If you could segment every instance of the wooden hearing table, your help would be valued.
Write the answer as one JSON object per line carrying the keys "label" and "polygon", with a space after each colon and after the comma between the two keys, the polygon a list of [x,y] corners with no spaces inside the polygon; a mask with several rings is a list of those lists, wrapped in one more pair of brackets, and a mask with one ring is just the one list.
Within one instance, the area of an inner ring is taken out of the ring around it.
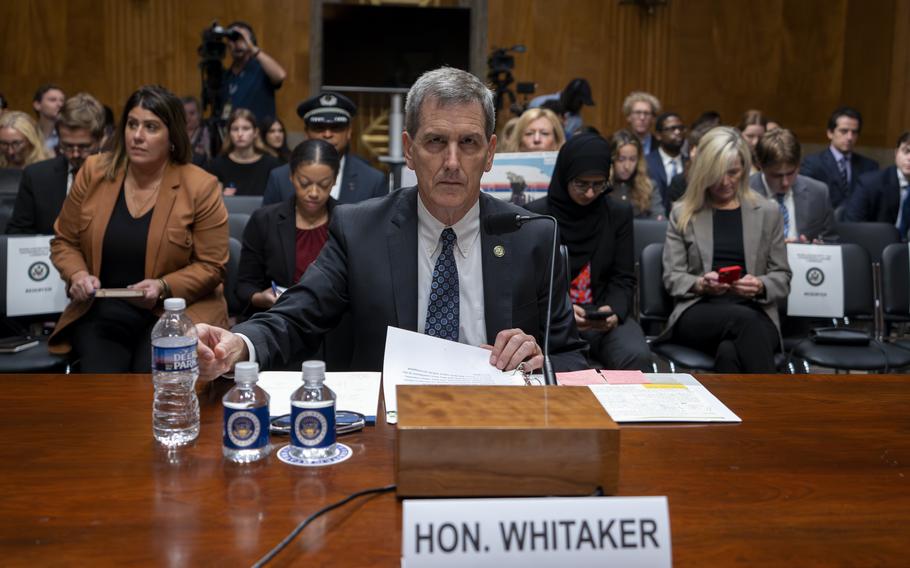
{"label": "wooden hearing table", "polygon": [[[355,450],[348,462],[322,469],[292,468],[271,455],[267,463],[239,468],[221,458],[221,396],[230,385],[222,379],[201,388],[202,430],[195,445],[171,454],[155,445],[150,431],[152,384],[149,376],[5,375],[0,376],[0,551],[3,565],[251,565],[313,511],[359,490],[393,483],[395,427],[382,424],[342,439]],[[665,495],[669,498],[674,566],[905,566],[910,553],[910,376],[718,376],[704,375],[699,379],[743,419],[742,424],[621,427],[620,495]],[[398,566],[400,558],[401,507],[393,494],[362,498],[317,520],[272,563],[276,566]]]}

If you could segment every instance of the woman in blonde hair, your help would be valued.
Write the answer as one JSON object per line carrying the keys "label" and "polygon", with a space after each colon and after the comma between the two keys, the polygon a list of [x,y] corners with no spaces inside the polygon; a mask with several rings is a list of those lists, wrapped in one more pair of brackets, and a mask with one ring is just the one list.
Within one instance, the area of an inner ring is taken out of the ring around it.
{"label": "woman in blonde hair", "polygon": [[523,112],[513,130],[510,146],[520,152],[549,151],[558,151],[565,142],[566,138],[561,122],[555,113],[547,109],[539,108],[533,108]]}
{"label": "woman in blonde hair", "polygon": [[610,182],[612,189],[608,195],[615,201],[632,204],[634,218],[651,218],[659,220],[664,218],[664,208],[659,191],[656,191],[649,177],[645,160],[643,155],[641,142],[633,133],[627,130],[619,130],[612,136],[612,163],[613,167]]}
{"label": "woman in blonde hair", "polygon": [[0,118],[0,168],[15,169],[22,169],[31,164],[54,157],[45,147],[44,141],[33,119],[23,112],[19,111],[9,111],[2,114]]}
{"label": "woman in blonde hair", "polygon": [[774,352],[780,348],[780,340],[777,301],[787,296],[791,277],[782,231],[782,218],[778,207],[749,190],[747,173],[751,165],[751,151],[737,129],[719,126],[707,133],[698,145],[698,159],[692,169],[687,191],[672,210],[663,255],[663,278],[665,287],[677,303],[659,340],[668,339],[714,356],[717,372],[744,373],[774,372]]}
{"label": "woman in blonde hair", "polygon": [[270,171],[282,165],[271,149],[262,142],[256,118],[251,111],[239,107],[231,113],[227,123],[228,136],[221,154],[208,164],[207,170],[218,178],[223,187],[224,195],[263,195]]}

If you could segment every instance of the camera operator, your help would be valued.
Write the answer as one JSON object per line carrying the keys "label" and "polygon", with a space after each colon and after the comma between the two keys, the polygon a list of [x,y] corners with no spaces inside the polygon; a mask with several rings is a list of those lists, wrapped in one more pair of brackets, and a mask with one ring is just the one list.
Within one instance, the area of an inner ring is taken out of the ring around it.
{"label": "camera operator", "polygon": [[236,21],[228,26],[229,33],[227,39],[232,59],[232,63],[223,83],[222,100],[227,102],[223,115],[228,115],[233,109],[242,108],[250,110],[256,117],[276,116],[275,99],[275,92],[286,78],[287,74],[283,67],[273,58],[263,51],[258,45],[254,32],[248,22]]}

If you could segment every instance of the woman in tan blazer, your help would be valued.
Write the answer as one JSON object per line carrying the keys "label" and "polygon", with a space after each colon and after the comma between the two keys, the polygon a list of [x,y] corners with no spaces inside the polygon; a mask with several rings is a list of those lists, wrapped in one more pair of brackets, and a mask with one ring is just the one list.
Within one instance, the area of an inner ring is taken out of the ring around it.
{"label": "woman in tan blazer", "polygon": [[[222,291],[228,252],[228,219],[216,178],[190,164],[191,152],[182,105],[174,95],[160,86],[140,87],[126,102],[112,152],[89,158],[79,172],[55,224],[56,235],[51,244],[52,260],[66,283],[71,302],[64,311],[48,344],[54,353],[74,352],[83,372],[148,372],[150,368],[150,331],[161,312],[164,297],[181,297],[186,299],[188,316],[195,321],[225,326],[228,314]],[[140,297],[126,299],[94,297],[100,288],[129,288],[142,292]]]}
{"label": "woman in tan blazer", "polygon": [[[677,300],[665,331],[658,340],[669,339],[715,356],[715,369],[720,372],[771,372],[775,371],[774,354],[781,346],[777,308],[777,302],[788,295],[791,276],[782,231],[782,219],[778,208],[749,189],[747,173],[751,166],[751,152],[738,130],[719,126],[707,133],[698,146],[698,158],[693,168],[685,196],[673,207],[663,253],[663,277],[665,288]],[[742,267],[742,277],[731,283],[721,282],[718,270],[732,266]]]}

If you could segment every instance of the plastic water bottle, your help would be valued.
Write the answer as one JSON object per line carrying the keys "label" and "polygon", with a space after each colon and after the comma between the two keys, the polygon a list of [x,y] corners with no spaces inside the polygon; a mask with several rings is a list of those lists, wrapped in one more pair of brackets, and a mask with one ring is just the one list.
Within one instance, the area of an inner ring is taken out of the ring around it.
{"label": "plastic water bottle", "polygon": [[200,426],[199,405],[194,388],[198,373],[196,353],[197,335],[193,323],[184,313],[186,304],[183,298],[167,298],[164,303],[165,312],[155,325],[151,333],[152,355],[152,372],[155,391],[153,405],[153,433],[156,440],[165,446],[172,447],[188,444],[197,438]]}
{"label": "plastic water bottle", "polygon": [[223,432],[223,456],[236,463],[247,463],[257,461],[269,455],[269,429],[270,425],[269,406],[270,395],[257,385],[259,368],[258,363],[252,362],[242,362],[235,365],[235,385],[223,398],[224,413]]}
{"label": "plastic water bottle", "polygon": [[304,384],[291,395],[291,441],[290,454],[298,459],[312,460],[330,457],[336,453],[336,426],[335,422],[336,400],[335,393],[324,384],[325,376],[325,363],[321,361],[305,361],[302,365],[302,376]]}

